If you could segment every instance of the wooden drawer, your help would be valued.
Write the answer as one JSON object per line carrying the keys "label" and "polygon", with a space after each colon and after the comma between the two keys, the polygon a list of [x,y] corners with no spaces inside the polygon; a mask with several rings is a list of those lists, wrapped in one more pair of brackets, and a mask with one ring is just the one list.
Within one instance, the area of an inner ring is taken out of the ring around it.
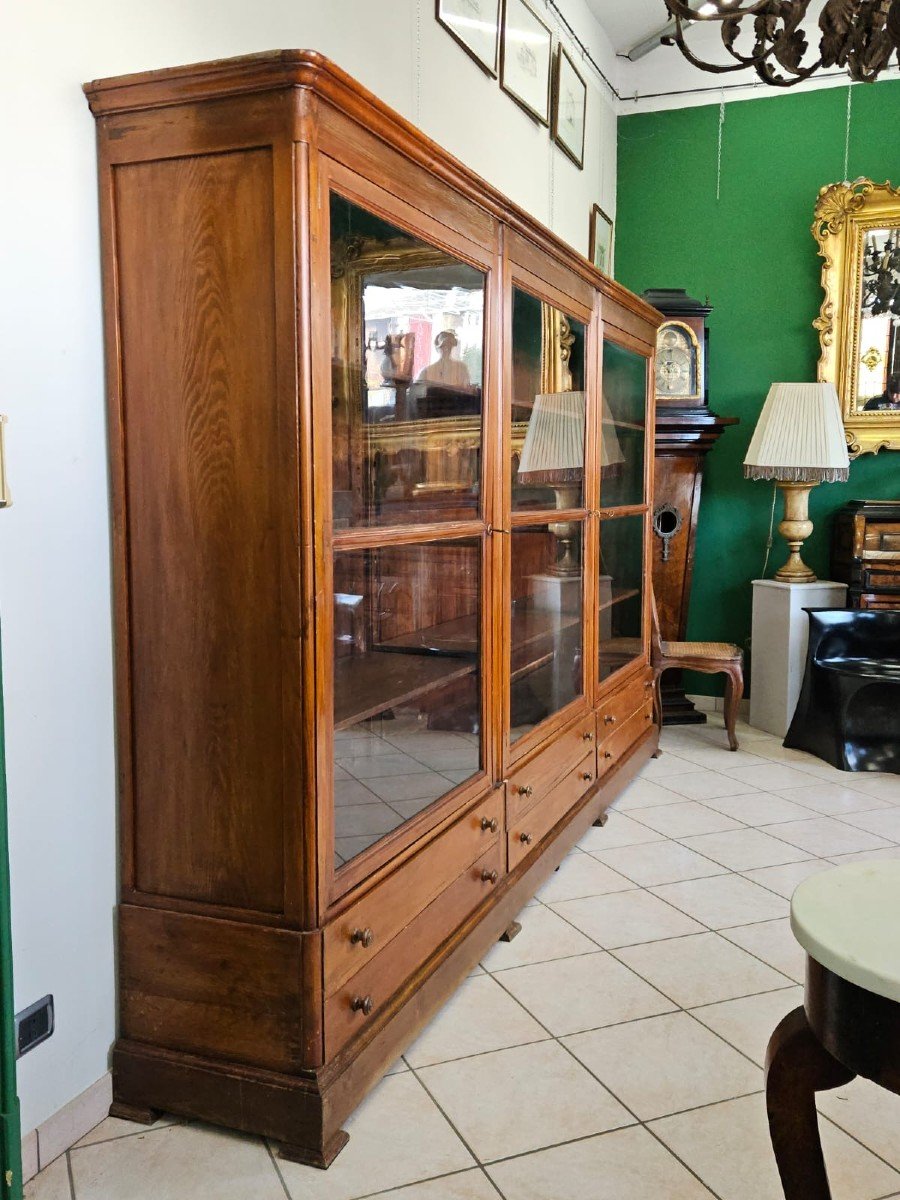
{"label": "wooden drawer", "polygon": [[552,744],[535,755],[524,765],[518,766],[511,772],[508,780],[507,803],[508,822],[518,818],[541,802],[555,785],[583,759],[589,749],[592,753],[596,735],[593,713],[588,715],[555,738]]}
{"label": "wooden drawer", "polygon": [[383,949],[398,934],[444,889],[501,838],[503,815],[503,788],[498,788],[380,882],[324,929],[324,959],[325,993],[329,995]]}
{"label": "wooden drawer", "polygon": [[644,704],[648,697],[652,697],[652,680],[642,676],[600,701],[597,710],[597,738],[598,746],[612,735]]}
{"label": "wooden drawer", "polygon": [[497,836],[488,851],[482,855],[411,921],[407,927],[325,999],[325,1056],[328,1061],[376,1015],[397,990],[435,950],[485,900],[504,873],[504,848],[502,840]]}
{"label": "wooden drawer", "polygon": [[648,696],[638,710],[634,713],[598,746],[598,776],[602,778],[611,769],[626,755],[632,746],[653,723],[653,708],[652,697]]}
{"label": "wooden drawer", "polygon": [[511,872],[526,856],[537,848],[548,833],[585,793],[593,787],[597,776],[594,752],[591,751],[551,789],[545,794],[540,802],[516,818],[508,815],[508,867]]}

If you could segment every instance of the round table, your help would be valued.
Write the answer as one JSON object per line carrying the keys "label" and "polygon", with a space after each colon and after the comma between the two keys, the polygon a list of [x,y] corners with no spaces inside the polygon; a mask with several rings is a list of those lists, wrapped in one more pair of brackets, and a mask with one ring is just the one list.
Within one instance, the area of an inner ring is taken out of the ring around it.
{"label": "round table", "polygon": [[822,1152],[815,1102],[815,1092],[838,1087],[860,1075],[900,1095],[900,859],[851,863],[810,877],[797,888],[791,902],[792,931],[808,956],[804,1004],[784,1018],[771,1036],[766,1057],[766,1096],[771,1137],[786,1200],[832,1200]]}

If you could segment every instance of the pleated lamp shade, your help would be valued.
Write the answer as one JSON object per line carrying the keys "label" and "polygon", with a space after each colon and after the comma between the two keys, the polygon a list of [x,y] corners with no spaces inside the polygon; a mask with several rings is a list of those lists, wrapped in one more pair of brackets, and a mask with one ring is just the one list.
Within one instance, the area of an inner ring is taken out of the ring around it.
{"label": "pleated lamp shade", "polygon": [[837,391],[832,383],[773,383],[759,417],[744,463],[744,476],[753,479],[770,479],[782,482],[808,483],[843,481],[849,478],[849,459]]}
{"label": "pleated lamp shade", "polygon": [[584,456],[585,396],[584,391],[567,391],[536,395],[520,459],[518,475],[522,481],[549,484],[562,484],[579,481],[583,476]]}
{"label": "pleated lamp shade", "polygon": [[601,422],[601,435],[600,439],[601,453],[601,469],[609,474],[620,474],[625,462],[625,455],[617,435],[615,423],[605,418]]}

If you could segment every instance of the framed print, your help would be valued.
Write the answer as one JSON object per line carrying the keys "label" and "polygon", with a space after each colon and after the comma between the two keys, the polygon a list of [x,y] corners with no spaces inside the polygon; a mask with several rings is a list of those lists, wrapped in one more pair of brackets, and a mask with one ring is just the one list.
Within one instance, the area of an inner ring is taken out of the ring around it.
{"label": "framed print", "polygon": [[590,259],[594,266],[608,275],[612,276],[613,220],[595,203],[591,210],[589,238]]}
{"label": "framed print", "polygon": [[552,136],[558,145],[577,166],[582,170],[584,149],[587,88],[584,80],[579,74],[566,50],[560,43],[558,47],[554,75]]}
{"label": "framed print", "polygon": [[549,125],[550,92],[552,52],[552,32],[524,0],[505,0],[502,25],[500,82],[503,89],[540,124]]}
{"label": "framed print", "polygon": [[436,19],[482,69],[492,77],[496,77],[497,71],[501,0],[435,0],[435,11]]}

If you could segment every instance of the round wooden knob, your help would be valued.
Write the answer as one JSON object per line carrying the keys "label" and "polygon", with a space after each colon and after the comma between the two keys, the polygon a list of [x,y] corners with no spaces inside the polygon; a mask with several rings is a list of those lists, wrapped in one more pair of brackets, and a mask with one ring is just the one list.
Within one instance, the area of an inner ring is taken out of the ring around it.
{"label": "round wooden knob", "polygon": [[527,797],[533,796],[533,787],[530,785],[520,785],[518,788],[518,793]]}
{"label": "round wooden knob", "polygon": [[606,759],[610,759],[613,757],[612,752],[608,751],[604,751],[604,758]]}
{"label": "round wooden knob", "polygon": [[492,884],[496,883],[499,877],[497,869],[491,870],[483,869],[481,876],[482,882],[488,882]]}
{"label": "round wooden knob", "polygon": [[606,715],[604,718],[604,723],[608,725],[612,725],[616,723],[617,719],[615,715]]}
{"label": "round wooden knob", "polygon": [[362,929],[355,929],[351,932],[350,937],[351,944],[357,944],[361,945],[365,948],[369,948],[372,944],[374,940],[374,934],[371,928],[366,927]]}
{"label": "round wooden knob", "polygon": [[590,782],[593,778],[592,773],[588,772],[582,772],[582,780]]}
{"label": "round wooden knob", "polygon": [[645,689],[650,690],[653,686],[653,682],[649,680],[645,681],[644,685]]}
{"label": "round wooden knob", "polygon": [[594,737],[594,733],[589,731],[583,733],[582,737],[585,742],[589,742],[593,741]]}
{"label": "round wooden knob", "polygon": [[520,842],[526,845],[532,845],[533,837],[530,833],[524,832],[520,836]]}
{"label": "round wooden knob", "polygon": [[496,818],[481,817],[481,829],[486,832],[496,833],[499,827]]}
{"label": "round wooden knob", "polygon": [[364,1016],[368,1016],[372,1012],[374,1005],[372,997],[369,994],[364,997],[358,996],[353,997],[350,1004],[351,1008],[354,1012],[361,1012]]}

